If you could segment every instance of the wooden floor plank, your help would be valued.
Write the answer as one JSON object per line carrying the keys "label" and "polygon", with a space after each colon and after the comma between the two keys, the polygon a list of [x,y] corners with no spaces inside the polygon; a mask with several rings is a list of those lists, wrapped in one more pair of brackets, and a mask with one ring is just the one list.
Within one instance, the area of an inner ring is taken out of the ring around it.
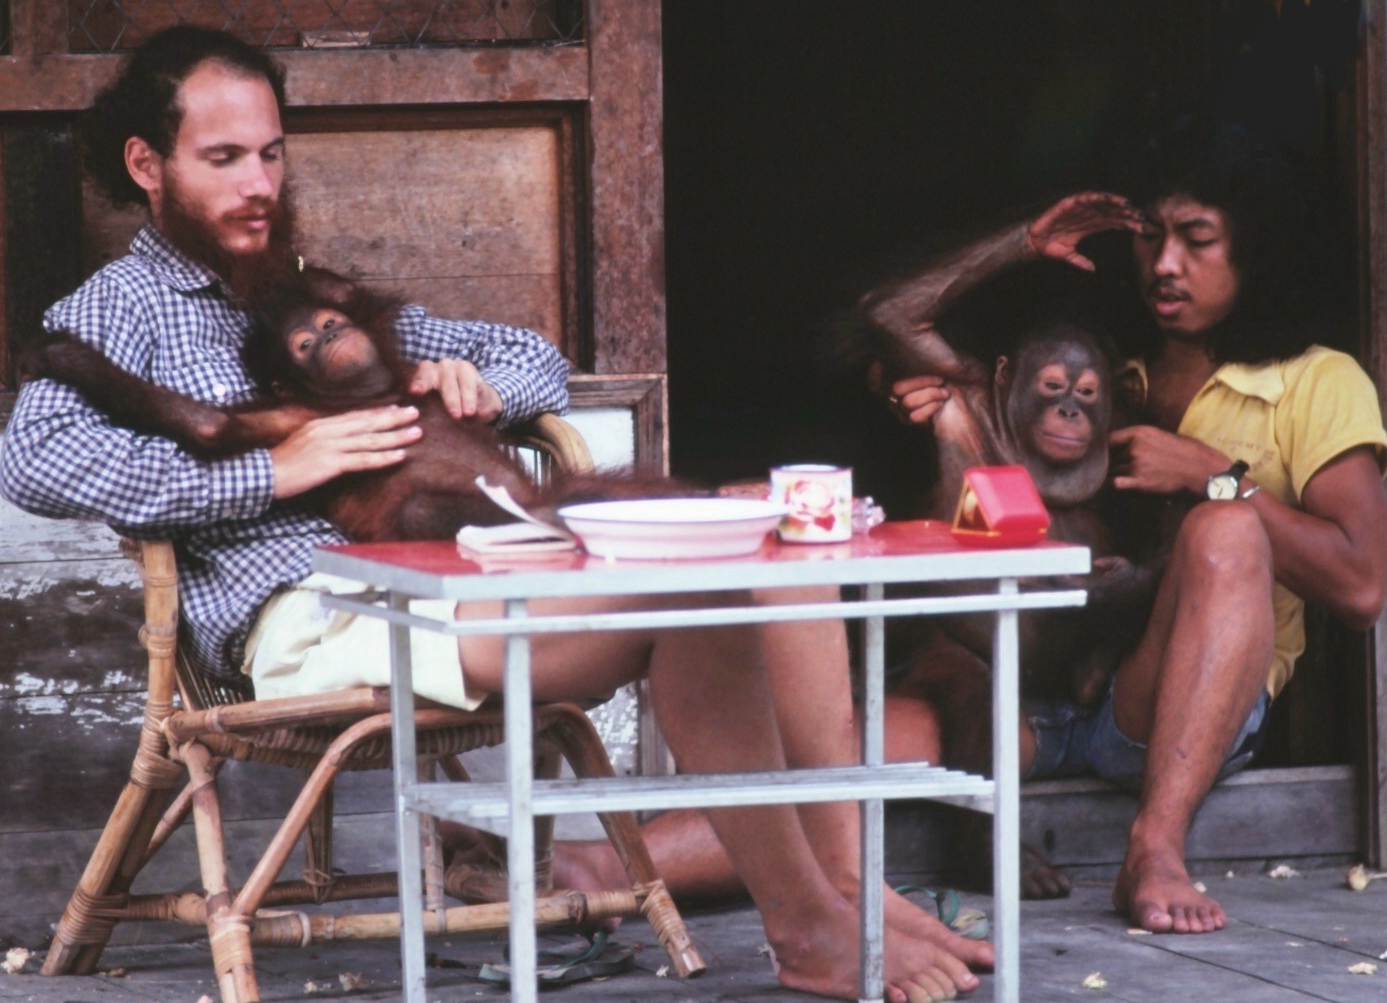
{"label": "wooden floor plank", "polygon": [[[1130,1003],[1168,1003],[1172,999],[1205,999],[1232,1003],[1305,1003],[1315,998],[1292,988],[1284,988],[1260,975],[1190,957],[1178,961],[1178,991],[1172,992],[1173,962],[1163,943],[1177,938],[1129,933],[1130,926],[1111,909],[1107,884],[1086,884],[1078,886],[1068,900],[1022,904],[1023,994],[1024,1000],[1115,999]],[[1084,979],[1096,972],[1107,982],[1100,994],[1084,986]],[[980,993],[977,1000],[992,999]]]}

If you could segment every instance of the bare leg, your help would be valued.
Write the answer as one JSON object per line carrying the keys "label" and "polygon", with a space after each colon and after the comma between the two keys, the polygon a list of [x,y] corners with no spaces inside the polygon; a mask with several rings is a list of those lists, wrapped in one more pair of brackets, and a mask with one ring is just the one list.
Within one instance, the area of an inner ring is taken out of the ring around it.
{"label": "bare leg", "polygon": [[[919,752],[919,757],[986,776],[992,776],[992,668],[987,662],[944,630],[936,631],[915,650],[903,678],[898,682],[887,706],[892,729],[916,728],[926,733],[921,737],[888,735],[888,754]],[[991,817],[970,812],[963,815],[954,841],[968,876],[989,887],[992,879],[993,846]],[[1073,886],[1068,876],[1034,847],[1021,844],[1021,896],[1027,900],[1050,899],[1068,896]],[[1036,741],[1023,714],[1019,727],[1021,770],[1024,775],[1034,758]],[[928,747],[928,722],[915,723],[926,711],[937,720],[948,721],[947,729],[934,729],[943,748],[931,753]],[[915,749],[906,745],[907,738],[914,738]]]}
{"label": "bare leg", "polygon": [[[728,626],[718,629],[599,632],[558,637],[539,635],[533,641],[532,689],[537,700],[575,699],[604,694],[648,672],[654,710],[674,754],[687,773],[778,769],[786,763],[755,629]],[[766,933],[778,959],[780,981],[788,987],[854,1000],[858,994],[857,911],[838,891],[817,860],[795,809],[789,805],[708,810],[707,818],[760,911]],[[887,929],[885,977],[892,1003],[913,999],[942,999],[977,982],[959,957],[936,945]],[[496,692],[502,687],[502,642],[496,638],[472,638],[459,641],[468,684],[473,691]],[[657,606],[672,601],[716,605],[739,598],[719,593],[695,599],[656,597],[620,600],[571,600],[532,604],[535,613]],[[460,617],[495,614],[495,604],[458,609]],[[838,726],[819,708],[810,708],[826,728]]]}
{"label": "bare leg", "polygon": [[[760,629],[774,705],[789,764],[803,769],[861,763],[860,740],[854,719],[845,624],[842,620],[765,624]],[[800,816],[820,864],[843,896],[856,903],[861,889],[861,849],[859,809],[855,801],[799,805]],[[929,913],[887,888],[883,910],[888,925],[937,944],[974,966],[990,966],[995,958],[990,943],[961,939]],[[836,602],[838,595],[836,589],[777,590],[758,594],[759,601],[775,603]],[[918,706],[909,709],[914,721],[893,718],[887,730],[905,734],[924,717],[931,716],[931,709]],[[922,746],[930,734],[919,735]],[[826,717],[822,708],[834,708]],[[916,751],[937,751],[917,746]]]}
{"label": "bare leg", "polygon": [[1139,806],[1113,896],[1115,906],[1143,928],[1159,932],[1202,933],[1222,928],[1227,917],[1217,902],[1194,889],[1185,865],[1185,840],[1192,817],[1211,788],[1237,734],[1265,684],[1273,649],[1272,562],[1269,544],[1256,514],[1241,504],[1210,503],[1196,507],[1183,522],[1149,625],[1138,647],[1119,668],[1114,689],[1115,720],[1124,734],[1149,745]]}

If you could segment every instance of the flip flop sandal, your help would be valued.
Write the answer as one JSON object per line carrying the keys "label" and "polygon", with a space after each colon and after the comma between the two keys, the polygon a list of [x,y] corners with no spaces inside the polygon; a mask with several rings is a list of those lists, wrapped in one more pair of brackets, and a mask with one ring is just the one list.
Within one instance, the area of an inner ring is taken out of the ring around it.
{"label": "flip flop sandal", "polygon": [[[538,985],[541,990],[561,987],[583,981],[620,974],[631,970],[634,966],[634,948],[624,945],[609,944],[607,931],[598,931],[587,945],[580,948],[539,951],[537,955],[538,966]],[[474,976],[480,980],[503,987],[510,987],[510,965],[502,964],[482,964]]]}
{"label": "flip flop sandal", "polygon": [[962,907],[961,899],[957,891],[951,888],[938,891],[920,886],[904,885],[892,889],[902,895],[918,892],[926,894],[934,902],[939,919],[952,931],[965,939],[981,940],[986,939],[990,932],[990,923],[985,913],[980,910]]}

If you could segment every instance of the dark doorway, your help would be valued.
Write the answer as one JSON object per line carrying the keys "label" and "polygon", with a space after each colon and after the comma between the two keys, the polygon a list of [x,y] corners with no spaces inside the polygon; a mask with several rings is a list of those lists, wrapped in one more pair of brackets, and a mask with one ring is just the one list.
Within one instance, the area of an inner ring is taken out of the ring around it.
{"label": "dark doorway", "polygon": [[[890,420],[859,384],[816,365],[811,344],[816,323],[863,292],[903,255],[1045,197],[1103,183],[1116,154],[1150,129],[1182,113],[1216,114],[1221,118],[1261,117],[1300,143],[1326,148],[1325,69],[1341,77],[1354,43],[1355,4],[1284,5],[1281,18],[1262,0],[996,0],[970,4],[933,0],[664,0],[666,199],[672,459],[676,472],[704,480],[759,476],[774,462],[852,462],[859,492],[875,494],[894,516],[909,515],[921,496],[928,465],[912,461],[928,444]],[[1340,63],[1288,16],[1333,7],[1349,20],[1338,36]]]}

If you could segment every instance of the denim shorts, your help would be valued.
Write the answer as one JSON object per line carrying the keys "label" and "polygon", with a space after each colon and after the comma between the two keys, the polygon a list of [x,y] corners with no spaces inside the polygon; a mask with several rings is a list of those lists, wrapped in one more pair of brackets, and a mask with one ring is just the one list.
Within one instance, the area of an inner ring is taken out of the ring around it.
{"label": "denim shorts", "polygon": [[[1024,711],[1036,738],[1036,756],[1025,779],[1041,779],[1096,775],[1111,782],[1133,788],[1141,785],[1147,746],[1124,735],[1115,723],[1111,687],[1104,701],[1096,710],[1061,701],[1025,702]],[[1222,780],[1247,766],[1261,749],[1269,718],[1270,696],[1264,688],[1255,705],[1235,739],[1217,778]]]}

